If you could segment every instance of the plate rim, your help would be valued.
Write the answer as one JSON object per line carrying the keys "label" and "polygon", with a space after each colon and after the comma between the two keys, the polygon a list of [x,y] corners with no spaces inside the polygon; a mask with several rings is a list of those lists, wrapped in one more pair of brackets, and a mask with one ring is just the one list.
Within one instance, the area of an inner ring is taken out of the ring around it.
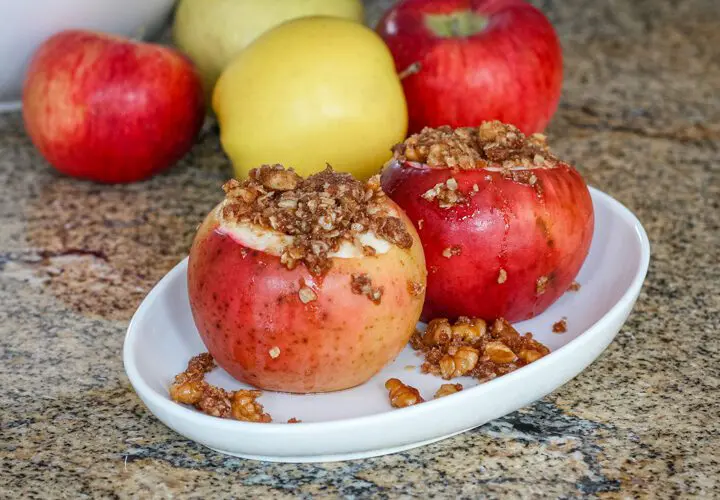
{"label": "plate rim", "polygon": [[[596,334],[602,324],[609,323],[623,311],[626,306],[633,305],[640,292],[649,268],[651,249],[647,233],[636,215],[613,197],[593,187],[588,186],[593,199],[600,198],[632,225],[640,244],[640,260],[638,269],[626,290],[608,311],[575,338],[539,360],[518,370],[503,376],[502,381],[495,379],[457,393],[453,398],[441,398],[427,401],[423,404],[367,415],[316,422],[302,422],[292,425],[282,422],[274,422],[262,424],[212,417],[174,402],[157,392],[145,381],[135,363],[132,349],[139,336],[135,334],[137,326],[169,284],[178,274],[186,272],[188,260],[187,255],[159,280],[145,297],[133,315],[127,329],[123,345],[123,363],[126,374],[137,394],[146,406],[145,398],[150,399],[153,404],[192,424],[201,426],[212,425],[215,431],[234,431],[250,430],[261,437],[271,437],[280,434],[290,437],[303,434],[312,428],[335,432],[361,425],[371,425],[377,420],[384,422],[415,417],[428,412],[434,412],[446,406],[455,406],[476,397],[478,392],[497,383],[508,383],[511,379],[530,377],[554,361],[552,354],[577,348]],[[148,408],[155,418],[160,418]]]}

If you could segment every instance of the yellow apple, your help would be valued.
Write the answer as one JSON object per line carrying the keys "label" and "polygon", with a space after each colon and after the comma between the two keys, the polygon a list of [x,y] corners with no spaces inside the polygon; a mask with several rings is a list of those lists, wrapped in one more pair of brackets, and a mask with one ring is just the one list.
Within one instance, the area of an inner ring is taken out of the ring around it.
{"label": "yellow apple", "polygon": [[202,76],[206,90],[209,95],[218,77],[233,57],[264,32],[286,21],[301,17],[319,15],[334,16],[362,22],[363,18],[363,8],[361,0],[181,0],[176,13],[173,30],[174,42],[194,61]]}
{"label": "yellow apple", "polygon": [[404,94],[389,50],[377,34],[361,24],[337,18],[323,17],[307,17],[285,23],[264,34],[236,57],[218,80],[213,96],[213,108],[219,120],[223,148],[232,160],[238,177],[245,177],[249,170],[262,164],[280,163],[293,167],[303,176],[316,172],[329,162],[336,170],[350,172],[362,179],[378,172],[391,155],[390,148],[404,139],[407,128],[407,109]]}

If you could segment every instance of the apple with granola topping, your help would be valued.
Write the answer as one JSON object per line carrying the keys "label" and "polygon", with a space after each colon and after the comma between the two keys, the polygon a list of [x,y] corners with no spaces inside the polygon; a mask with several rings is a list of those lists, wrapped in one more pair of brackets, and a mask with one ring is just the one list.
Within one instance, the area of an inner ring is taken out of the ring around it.
{"label": "apple with granola topping", "polygon": [[570,165],[558,159],[549,149],[544,135],[536,134],[527,137],[513,126],[495,122],[485,122],[478,128],[427,128],[397,146],[381,177],[383,190],[402,208],[417,227],[423,245],[428,271],[428,288],[422,318],[472,316],[487,319],[503,317],[511,321],[524,320],[541,313],[568,289],[587,256],[594,227],[593,207],[588,189],[580,174]]}
{"label": "apple with granola topping", "polygon": [[203,341],[216,362],[235,378],[263,389],[297,393],[324,392],[350,388],[366,381],[397,356],[412,335],[423,305],[427,274],[421,245],[415,229],[400,208],[381,191],[377,175],[366,183],[329,169],[304,179],[291,170],[277,165],[255,168],[244,182],[232,180],[225,184],[226,197],[202,222],[191,248],[188,272],[189,298],[194,319]]}

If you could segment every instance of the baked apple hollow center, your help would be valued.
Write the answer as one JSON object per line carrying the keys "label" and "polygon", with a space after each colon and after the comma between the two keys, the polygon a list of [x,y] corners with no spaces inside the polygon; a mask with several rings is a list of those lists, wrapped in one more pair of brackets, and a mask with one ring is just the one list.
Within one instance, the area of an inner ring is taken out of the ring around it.
{"label": "baked apple hollow center", "polygon": [[245,181],[230,180],[223,186],[227,198],[217,207],[218,229],[246,247],[280,257],[282,263],[291,270],[302,261],[313,275],[322,275],[328,271],[334,258],[359,258],[387,253],[393,244],[403,249],[412,246],[412,237],[381,189],[378,175],[363,183],[349,174],[334,172],[330,166],[322,172],[303,179],[292,170],[279,165],[265,165],[252,171]]}
{"label": "baked apple hollow center", "polygon": [[433,168],[451,168],[464,170],[513,171],[556,168],[559,162],[550,150],[544,134],[534,134],[527,136],[514,126],[497,121],[485,121],[478,127],[463,127],[454,129],[448,126],[433,128],[426,127],[419,133],[411,136],[393,148],[393,161],[406,162],[426,165]]}

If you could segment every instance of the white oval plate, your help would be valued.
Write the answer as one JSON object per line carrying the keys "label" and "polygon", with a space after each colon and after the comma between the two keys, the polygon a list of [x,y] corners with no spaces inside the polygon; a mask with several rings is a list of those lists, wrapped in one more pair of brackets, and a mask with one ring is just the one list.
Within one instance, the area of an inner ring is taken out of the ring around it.
{"label": "white oval plate", "polygon": [[[577,278],[583,287],[578,291],[566,293],[542,315],[515,325],[520,332],[530,331],[552,350],[551,354],[521,369],[483,384],[469,378],[458,379],[466,390],[434,401],[432,395],[444,381],[437,377],[420,373],[421,359],[408,347],[384,370],[362,386],[329,394],[299,395],[265,392],[259,400],[277,423],[257,424],[211,417],[169,400],[168,388],[176,374],[184,370],[189,358],[205,350],[192,319],[186,285],[187,258],[181,262],[158,283],[141,304],[129,325],[123,353],[126,372],[137,393],[153,414],[169,427],[186,437],[223,453],[258,460],[290,462],[320,462],[364,458],[396,452],[437,441],[478,426],[523,407],[553,391],[577,375],[602,353],[625,322],[638,296],[648,268],[650,251],[647,235],[636,217],[618,202],[598,190],[591,189],[596,219],[594,236],[589,255]],[[420,390],[427,402],[413,407],[393,410],[383,383],[392,376]],[[210,382],[231,390],[246,387],[218,368],[207,377]],[[552,323],[567,317],[568,331],[563,334],[552,334]],[[293,417],[303,420],[299,425],[283,423]]]}

